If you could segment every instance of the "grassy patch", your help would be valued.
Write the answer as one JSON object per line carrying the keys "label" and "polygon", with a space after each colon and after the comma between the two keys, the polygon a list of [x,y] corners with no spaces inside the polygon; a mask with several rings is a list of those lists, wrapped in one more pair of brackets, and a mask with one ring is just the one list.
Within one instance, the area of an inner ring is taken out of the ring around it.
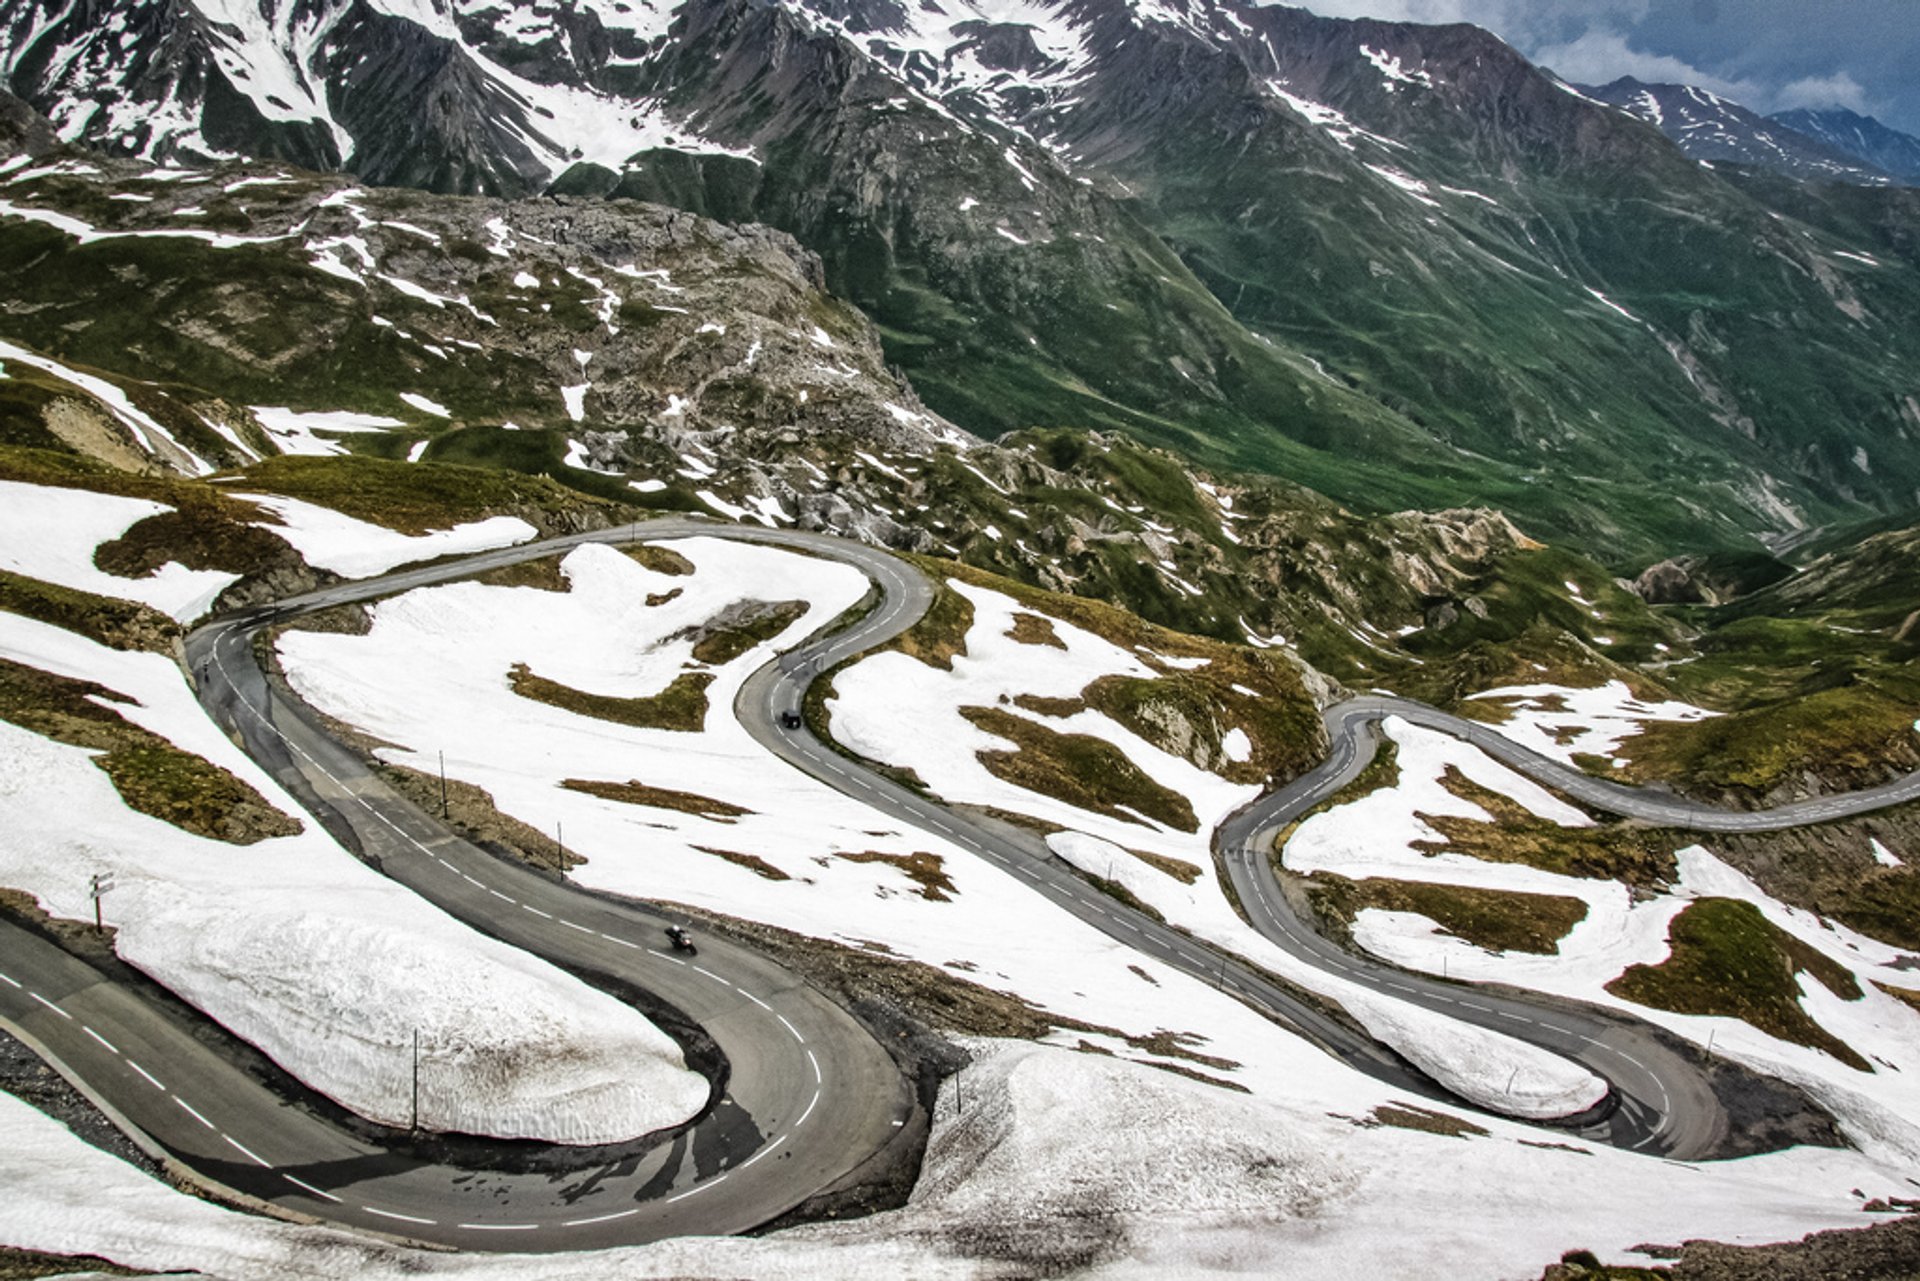
{"label": "grassy patch", "polygon": [[1460,817],[1419,814],[1419,818],[1446,839],[1415,845],[1424,853],[1454,852],[1489,862],[1518,864],[1585,879],[1615,880],[1644,889],[1663,889],[1671,885],[1677,872],[1674,851],[1693,842],[1683,834],[1622,823],[1600,823],[1587,827],[1565,827],[1535,815],[1510,798],[1467,780],[1455,767],[1449,766],[1441,781],[1449,791],[1487,811],[1495,821],[1489,822]]}
{"label": "grassy patch", "polygon": [[1321,872],[1306,880],[1311,906],[1336,937],[1348,938],[1358,913],[1368,908],[1416,913],[1435,921],[1445,932],[1491,952],[1524,952],[1545,955],[1556,954],[1558,942],[1586,916],[1587,905],[1578,898],[1374,878],[1355,880]]}
{"label": "grassy patch", "polygon": [[1608,992],[1639,1004],[1682,1013],[1736,1017],[1775,1037],[1825,1052],[1862,1072],[1872,1069],[1859,1054],[1824,1029],[1801,1008],[1796,974],[1807,973],[1837,997],[1855,1001],[1863,995],[1851,972],[1767,921],[1756,906],[1741,900],[1710,898],[1693,902],[1673,920],[1669,930],[1671,955],[1658,966],[1635,965],[1607,985]]}
{"label": "grassy patch", "polygon": [[95,683],[64,677],[0,658],[0,718],[57,741],[101,753],[93,758],[130,808],[200,836],[242,845],[302,831],[301,823],[275,809],[250,786],[219,767],[124,719],[104,702],[132,703],[128,698]]}
{"label": "grassy patch", "polygon": [[72,1276],[81,1274],[126,1277],[149,1275],[144,1270],[138,1271],[123,1267],[98,1256],[54,1254],[0,1246],[0,1281],[36,1281],[40,1278]]}
{"label": "grassy patch", "polygon": [[917,851],[909,855],[895,855],[874,851],[853,852],[838,851],[834,857],[856,863],[883,863],[894,867],[904,873],[920,887],[917,891],[921,897],[930,901],[945,902],[957,895],[958,891],[945,871],[943,861],[939,855]]}
{"label": "grassy patch", "polygon": [[647,569],[669,576],[688,576],[695,573],[695,567],[689,559],[674,549],[654,543],[641,542],[627,545],[621,549],[626,555]]}
{"label": "grassy patch", "polygon": [[[1161,666],[1152,655],[1205,662],[1152,679],[1115,677],[1096,682],[1083,693],[1086,701],[1153,744],[1240,783],[1292,778],[1315,764],[1325,742],[1318,714],[1291,662],[1281,655],[1160,627],[1110,603],[1050,592],[969,566],[921,557],[908,557],[938,582],[950,578],[1010,596],[1027,612],[1015,615],[1014,630],[1036,627],[1023,621],[1032,614],[1046,622],[1047,634],[1058,640],[1054,624],[1064,622],[1146,656],[1149,665]],[[968,605],[964,616],[925,621],[907,635],[934,653],[938,666],[949,667],[952,653],[962,653],[973,610]],[[1227,762],[1220,746],[1222,737],[1236,726],[1248,736],[1252,752],[1247,762]]]}
{"label": "grassy patch", "polygon": [[424,461],[415,465],[351,454],[334,457],[281,456],[257,463],[240,473],[243,485],[303,500],[403,533],[417,535],[499,515],[517,515],[547,532],[599,523],[621,523],[632,516],[633,508],[581,493],[546,477],[480,467]]}
{"label": "grassy patch", "polygon": [[150,607],[132,602],[104,597],[0,570],[0,609],[83,635],[112,649],[170,653],[182,630],[172,619]]}
{"label": "grassy patch", "polygon": [[288,544],[270,529],[235,519],[234,505],[199,501],[134,522],[119,538],[100,544],[93,557],[97,569],[129,580],[148,577],[170,562],[178,562],[194,570],[217,570],[244,575],[261,573],[299,559]]}
{"label": "grassy patch", "polygon": [[1896,987],[1885,983],[1876,981],[1875,985],[1882,991],[1914,1009],[1916,1013],[1920,1013],[1920,991]]}
{"label": "grassy patch", "polygon": [[561,557],[556,556],[516,562],[496,567],[477,576],[470,581],[487,586],[509,588],[528,588],[561,594],[571,592],[571,582],[560,569]]}
{"label": "grassy patch", "polygon": [[1376,1107],[1369,1116],[1354,1123],[1364,1128],[1386,1126],[1462,1138],[1484,1136],[1490,1133],[1485,1128],[1459,1117],[1410,1104],[1383,1104]]}
{"label": "grassy patch", "polygon": [[1152,780],[1120,750],[1102,739],[1080,734],[1061,734],[1025,718],[994,708],[962,707],[959,712],[975,726],[1015,744],[1015,750],[989,750],[978,753],[983,766],[1003,781],[1062,801],[1074,807],[1137,823],[1141,815],[1182,832],[1196,832],[1199,822],[1186,798]]}
{"label": "grassy patch", "polygon": [[1673,780],[1700,789],[1757,804],[1813,775],[1842,790],[1885,781],[1894,770],[1920,766],[1920,742],[1912,728],[1920,707],[1920,669],[1845,674],[1843,684],[1727,715],[1694,722],[1661,722],[1626,740],[1619,751],[1629,764],[1617,774],[1633,781]]}
{"label": "grassy patch", "polygon": [[751,602],[751,607],[739,615],[739,620],[707,632],[693,645],[692,656],[695,660],[716,666],[725,664],[779,635],[807,612],[808,605],[800,600],[775,603]]}
{"label": "grassy patch", "polygon": [[1015,614],[1013,622],[1006,635],[1018,643],[1063,649],[1067,648],[1055,630],[1051,621],[1040,615],[1027,612]]}
{"label": "grassy patch", "polygon": [[934,599],[926,615],[911,628],[893,641],[887,648],[907,655],[931,666],[951,671],[953,657],[966,655],[966,638],[974,622],[973,604],[936,573],[931,575],[936,585]]}
{"label": "grassy patch", "polygon": [[1023,693],[1013,697],[1014,705],[1037,715],[1058,719],[1065,719],[1087,709],[1088,704],[1082,698],[1054,698]]}
{"label": "grassy patch", "polygon": [[759,856],[748,853],[698,845],[690,847],[751,871],[763,878],[774,881],[785,881],[793,879],[789,874]]}
{"label": "grassy patch", "polygon": [[562,781],[562,787],[610,801],[676,811],[725,822],[754,813],[744,807],[683,791],[656,787],[635,781],[624,783],[576,779]]}
{"label": "grassy patch", "polygon": [[630,726],[685,732],[701,732],[709,708],[705,690],[714,678],[709,672],[682,672],[661,694],[632,698],[592,694],[533,674],[525,663],[516,663],[508,674],[512,690],[522,697],[592,718]]}

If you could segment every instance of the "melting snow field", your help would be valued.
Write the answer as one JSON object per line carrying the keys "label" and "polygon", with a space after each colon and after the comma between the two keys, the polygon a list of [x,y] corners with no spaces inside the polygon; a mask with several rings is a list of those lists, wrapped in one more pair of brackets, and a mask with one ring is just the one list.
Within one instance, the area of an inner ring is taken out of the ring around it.
{"label": "melting snow field", "polygon": [[239,577],[229,573],[189,569],[171,561],[146,578],[130,579],[107,574],[93,566],[96,547],[121,537],[134,523],[173,509],[152,501],[0,480],[0,569],[90,593],[142,602],[185,623],[205,613],[222,591]]}
{"label": "melting snow field", "polygon": [[272,495],[247,493],[236,495],[273,512],[282,522],[271,529],[293,546],[310,565],[351,578],[376,576],[404,564],[516,545],[538,536],[538,529],[517,517],[498,516],[420,535],[406,535],[300,500]]}
{"label": "melting snow field", "polygon": [[[448,774],[488,790],[503,811],[544,830],[562,821],[585,885],[698,906],[925,962],[1092,1026],[1053,1034],[1054,1047],[989,1043],[964,1077],[966,1111],[944,1093],[923,1179],[902,1211],[752,1240],[689,1240],[580,1257],[429,1256],[235,1214],[163,1188],[11,1099],[0,1098],[0,1185],[34,1191],[0,1200],[0,1241],[159,1268],[202,1268],[237,1277],[796,1275],[1006,1277],[1065,1262],[1098,1276],[1529,1275],[1574,1246],[1624,1262],[1633,1243],[1702,1237],[1759,1242],[1868,1221],[1857,1198],[1903,1194],[1912,1102],[1824,1085],[1866,1153],[1809,1149],[1692,1168],[1582,1144],[1544,1149],[1537,1130],[1475,1114],[1488,1135],[1460,1138],[1372,1123],[1395,1096],[1212,988],[1112,941],[954,846],[891,822],[767,755],[737,726],[730,704],[750,670],[860,600],[867,583],[849,567],[771,549],[697,537],[672,543],[694,572],[660,573],[604,545],[578,547],[561,561],[566,592],[461,582],[375,603],[366,636],[291,631],[279,643],[290,681],[313,704],[384,742],[389,760],[428,769],[444,747]],[[525,1084],[524,1094],[436,1087],[431,1040],[422,1105],[592,1128],[631,1125],[645,1107],[684,1116],[705,1092],[654,1028],[560,974],[463,929],[362,867],[316,831],[249,846],[245,859],[127,810],[82,752],[11,730],[0,805],[16,839],[0,853],[0,883],[25,884],[63,916],[84,911],[86,876],[111,868],[123,886],[107,902],[128,956],[241,1027],[302,1077],[340,1078],[375,1116],[397,1100],[403,1026],[469,1034],[479,1018],[501,1046],[566,1043],[598,1048],[605,1078]],[[952,674],[884,654],[841,673],[834,723],[865,731],[869,750],[908,755],[936,790],[1057,821],[1054,855],[1119,881],[1179,925],[1334,998],[1465,1094],[1544,1115],[1590,1102],[1592,1078],[1491,1032],[1424,1026],[1416,1013],[1294,963],[1240,923],[1210,875],[1186,885],[1126,852],[1138,848],[1208,867],[1204,837],[1080,812],[1011,787],[977,767],[982,736],[954,710],[1024,692],[1069,697],[1106,672],[1145,672],[1140,657],[1056,620],[1065,651],[1008,640],[1015,604],[972,590],[976,625]],[[1572,893],[1561,877],[1408,850],[1422,828],[1412,809],[1462,803],[1430,784],[1447,762],[1550,819],[1586,819],[1452,739],[1393,725],[1403,771],[1396,799],[1302,826],[1294,842],[1335,871],[1367,858],[1379,873]],[[0,617],[0,652],[122,689],[142,702],[125,713],[232,771],[289,814],[293,804],[210,727],[163,658],[111,652],[42,625]],[[603,722],[518,696],[507,681],[513,665],[594,695],[643,698],[694,672],[711,677],[704,727],[687,733]],[[1631,959],[1657,958],[1674,905],[1630,905],[1618,886],[1580,883],[1607,929],[1563,959],[1583,992]],[[1060,726],[1106,738],[1189,799],[1206,825],[1251,795],[1082,712]],[[782,633],[721,664],[693,658],[697,636],[756,600],[804,606]],[[1472,953],[1494,978],[1511,962],[1436,936],[1419,917],[1384,930],[1369,912],[1356,934],[1429,968],[1442,947],[1457,978]],[[1793,1075],[1817,1057],[1724,1021],[1665,1016],[1667,1024]],[[374,536],[286,506],[291,538],[316,559],[362,553]],[[642,784],[716,802],[699,813],[603,799],[560,786],[565,779]],[[1152,1070],[1148,1063],[1195,1069],[1136,1040],[1157,1032],[1211,1057],[1203,1071],[1253,1091],[1250,1097]],[[1682,881],[1693,893],[1745,893],[1731,868],[1686,854]],[[1818,944],[1865,964],[1891,954],[1841,932]],[[1877,994],[1850,1014],[1880,1021],[1920,1017]],[[456,956],[461,984],[392,980],[394,964],[452,973]],[[100,813],[82,837],[58,832],[47,813]],[[1845,1039],[1864,1034],[1812,994],[1808,1008]],[[880,710],[930,726],[911,741],[885,734]],[[947,878],[937,895],[907,872],[914,855]],[[1798,935],[1821,927],[1770,905]],[[271,913],[293,900],[317,923]]]}
{"label": "melting snow field", "polygon": [[[1624,1009],[1764,1072],[1799,1083],[1834,1113],[1855,1143],[1882,1160],[1920,1163],[1920,1108],[1920,1015],[1876,984],[1913,989],[1912,969],[1920,959],[1778,901],[1738,871],[1698,846],[1677,850],[1678,880],[1669,893],[1637,898],[1618,881],[1572,877],[1520,865],[1486,862],[1456,852],[1424,853],[1414,843],[1445,841],[1422,817],[1448,815],[1489,822],[1491,815],[1439,785],[1449,764],[1474,782],[1514,799],[1538,816],[1569,827],[1590,826],[1592,821],[1472,747],[1448,736],[1390,718],[1383,728],[1397,748],[1398,783],[1306,820],[1295,830],[1282,856],[1290,871],[1325,871],[1356,879],[1374,877],[1580,898],[1587,913],[1548,955],[1483,950],[1417,914],[1364,909],[1354,923],[1354,944],[1391,963],[1457,980],[1506,984]],[[1767,920],[1856,975],[1862,995],[1845,1001],[1808,976],[1800,976],[1801,1005],[1814,1020],[1875,1064],[1874,1072],[1859,1072],[1827,1054],[1773,1037],[1738,1019],[1677,1014],[1632,1004],[1604,989],[1632,965],[1659,965],[1671,954],[1667,935],[1673,919],[1693,901],[1713,896],[1755,903]],[[1624,685],[1615,693],[1530,687],[1517,693],[1534,699],[1561,693],[1569,705],[1588,695],[1581,720],[1616,740],[1634,728],[1624,713],[1610,719],[1590,713],[1620,706]]]}
{"label": "melting snow field", "polygon": [[1614,680],[1598,687],[1581,689],[1554,685],[1508,686],[1472,695],[1475,700],[1499,702],[1512,709],[1511,718],[1497,727],[1503,735],[1540,754],[1570,765],[1578,754],[1611,756],[1625,739],[1639,733],[1651,721],[1698,721],[1717,714],[1679,701],[1645,702],[1635,697],[1624,681]]}
{"label": "melting snow field", "polygon": [[[668,544],[696,568],[690,576],[657,572],[604,545],[581,546],[561,561],[570,590],[563,593],[465,583],[414,591],[374,606],[367,636],[294,632],[281,637],[281,659],[295,688],[318,707],[390,745],[383,756],[429,770],[444,745],[448,774],[487,789],[500,809],[544,831],[562,823],[569,849],[588,860],[570,875],[590,887],[689,904],[855,945],[870,942],[1085,1021],[1132,1034],[1205,1030],[1211,1052],[1248,1064],[1247,1079],[1278,1067],[1297,1048],[1239,1005],[1130,951],[1036,897],[1014,878],[925,832],[907,830],[768,755],[740,727],[730,708],[742,681],[763,661],[860,601],[866,579],[846,566],[769,548],[696,537]],[[541,677],[595,694],[632,698],[658,693],[685,671],[711,673],[704,730],[694,733],[619,725],[528,700],[510,690],[507,673],[521,661]],[[746,601],[798,601],[807,611],[779,635],[722,665],[699,664],[689,633]],[[722,804],[703,814],[609,800],[559,786],[566,779],[647,785]],[[931,855],[953,888],[931,898],[901,864],[916,854]],[[1142,1053],[1122,1038],[1092,1032],[1086,1039],[1132,1057]]]}
{"label": "melting snow field", "polygon": [[[434,1128],[570,1142],[613,1142],[679,1122],[706,1102],[707,1081],[684,1068],[678,1046],[639,1014],[545,963],[470,930],[358,862],[309,821],[304,832],[239,848],[199,837],[130,809],[87,752],[0,722],[0,828],[0,884],[28,890],[55,916],[90,918],[89,877],[110,871],[118,883],[104,904],[120,955],[255,1045],[303,1081],[364,1116],[402,1126],[410,1119],[411,1037],[421,1032],[421,1121]],[[63,630],[0,612],[0,655],[49,672],[95,681],[139,701],[115,707],[124,717],[235,774],[287,815],[301,814],[292,800],[217,731],[195,702],[173,663],[157,654],[114,652]],[[552,1045],[576,1046],[580,1053],[556,1059]]]}
{"label": "melting snow field", "polygon": [[1755,1244],[1868,1221],[1853,1193],[1899,1195],[1904,1183],[1867,1169],[1852,1152],[1810,1148],[1694,1169],[1604,1149],[1540,1147],[1524,1129],[1497,1125],[1490,1135],[1459,1138],[1383,1125],[1357,1125],[1369,1104],[1307,1089],[1248,1098],[1116,1060],[1017,1043],[981,1042],[964,1078],[964,1108],[951,1082],[939,1097],[924,1169],[907,1207],[867,1218],[794,1229],[756,1239],[690,1238],[624,1250],[541,1256],[431,1254],[245,1216],[175,1192],[81,1141],[23,1103],[0,1095],[0,1185],[35,1191],[0,1201],[0,1240],[61,1253],[95,1253],[148,1270],[199,1268],[242,1281],[290,1276],[376,1280],[421,1275],[556,1281],[608,1277],[832,1277],[855,1281],[1072,1275],[1111,1279],[1217,1276],[1280,1278],[1443,1276],[1479,1278],[1532,1276],[1570,1247],[1589,1247],[1609,1262],[1649,1263],[1632,1245],[1703,1237]]}

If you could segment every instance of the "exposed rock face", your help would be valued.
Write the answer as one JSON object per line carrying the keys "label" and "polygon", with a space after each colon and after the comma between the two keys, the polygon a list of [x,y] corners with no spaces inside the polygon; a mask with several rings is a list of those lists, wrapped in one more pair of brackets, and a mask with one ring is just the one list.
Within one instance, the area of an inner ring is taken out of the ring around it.
{"label": "exposed rock face", "polygon": [[[1825,522],[1908,503],[1920,448],[1900,419],[1920,352],[1908,264],[1882,262],[1872,218],[1831,221],[1819,236],[1777,222],[1760,201],[1690,161],[1655,129],[1570,91],[1480,28],[1337,20],[1242,0],[1050,0],[1005,23],[935,0],[693,0],[673,8],[564,1],[405,7],[369,0],[19,1],[0,20],[0,66],[66,137],[168,161],[243,154],[352,170],[368,181],[463,193],[625,195],[785,229],[818,254],[822,281],[880,322],[888,352],[936,412],[982,436],[1056,422],[1123,429],[1302,477],[1345,501],[1377,502],[1389,477],[1397,504],[1438,506],[1464,491],[1500,499],[1553,539],[1627,556]],[[1775,327],[1784,323],[1823,358],[1781,356]]]}
{"label": "exposed rock face", "polygon": [[1695,558],[1672,558],[1652,565],[1633,580],[1632,589],[1650,604],[1676,604],[1717,603],[1708,599],[1692,572],[1698,562]]}
{"label": "exposed rock face", "polygon": [[[193,474],[192,456],[227,466],[275,449],[240,402],[315,411],[348,410],[432,426],[572,429],[580,466],[617,473],[638,457],[656,464],[740,432],[732,452],[752,453],[761,434],[837,432],[883,447],[918,451],[972,440],[930,412],[887,365],[870,322],[824,293],[822,262],[784,233],[759,225],[734,226],[642,202],[548,198],[511,202],[359,188],[341,181],[262,168],[155,177],[149,165],[74,154],[9,189],[44,210],[54,226],[0,218],[0,251],[17,244],[35,267],[12,276],[0,307],[0,336],[33,348],[57,336],[55,358],[166,386],[127,385],[127,393],[166,422],[181,445],[150,433],[142,445],[121,421],[80,396],[53,396],[42,426],[70,445],[124,467],[137,452],[171,470]],[[13,145],[42,136],[26,113]],[[66,282],[98,279],[82,292]]]}

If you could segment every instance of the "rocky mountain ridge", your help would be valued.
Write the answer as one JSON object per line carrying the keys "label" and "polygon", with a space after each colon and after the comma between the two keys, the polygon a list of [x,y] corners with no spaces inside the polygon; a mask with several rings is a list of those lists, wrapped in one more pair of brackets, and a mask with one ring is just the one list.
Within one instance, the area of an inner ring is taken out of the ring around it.
{"label": "rocky mountain ridge", "polygon": [[1801,108],[1774,114],[1771,119],[1875,167],[1910,185],[1920,184],[1920,138],[1886,126],[1878,120],[1844,108],[1812,109]]}
{"label": "rocky mountain ridge", "polygon": [[1766,117],[1724,97],[1690,84],[1646,84],[1628,76],[1601,86],[1582,86],[1581,90],[1659,128],[1691,158],[1705,163],[1728,162],[1770,169],[1797,178],[1871,186],[1887,185],[1897,181],[1892,174],[1854,152],[1837,147],[1779,117]]}
{"label": "rocky mountain ridge", "polygon": [[886,353],[938,413],[983,436],[1054,422],[1127,431],[1215,465],[1266,470],[1370,507],[1490,505],[1623,564],[1690,546],[1734,546],[1911,502],[1920,444],[1908,422],[1920,278],[1828,228],[1783,223],[1764,202],[1691,163],[1655,130],[1584,98],[1478,28],[1338,21],[1230,0],[1065,0],[1004,11],[969,5],[692,0],[675,8],[582,0],[546,7],[461,0],[151,0],[125,7],[30,0],[0,25],[0,71],[69,136],[163,160],[243,151],[446,191],[633,196],[786,230],[822,258],[827,286],[878,322]]}

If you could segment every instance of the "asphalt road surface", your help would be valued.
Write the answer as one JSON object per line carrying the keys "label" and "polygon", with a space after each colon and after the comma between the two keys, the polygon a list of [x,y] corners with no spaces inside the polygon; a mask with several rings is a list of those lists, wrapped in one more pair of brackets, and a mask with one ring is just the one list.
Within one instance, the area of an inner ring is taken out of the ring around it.
{"label": "asphalt road surface", "polygon": [[[734,706],[750,733],[779,758],[891,817],[935,833],[1003,868],[1073,915],[1126,945],[1216,985],[1368,1074],[1423,1095],[1436,1089],[1391,1053],[1236,959],[1100,894],[1029,835],[940,806],[782,722],[816,675],[907,630],[931,605],[931,585],[901,559],[831,536],[674,517],[527,544],[332,587],[212,621],[188,637],[187,661],[208,711],[320,821],[353,843],[379,869],[480,930],[611,987],[641,988],[703,1027],[728,1061],[724,1095],[696,1123],[641,1157],[616,1156],[560,1174],[467,1169],[397,1152],[293,1105],[235,1066],[169,1012],[28,933],[0,926],[0,1016],[38,1042],[122,1121],[210,1180],[286,1210],[373,1232],[470,1249],[577,1249],[747,1229],[770,1220],[860,1166],[912,1121],[912,1095],[882,1047],[839,1007],[756,952],[702,934],[697,958],[676,957],[664,941],[668,917],[641,904],[589,893],[486,853],[391,791],[301,705],[274,692],[251,655],[254,633],[303,614],[471,576],[583,545],[712,535],[809,551],[855,566],[876,584],[879,603],[846,630],[818,637],[753,673]],[[1260,841],[1351,779],[1371,756],[1372,724],[1390,714],[1448,730],[1587,803],[1669,825],[1764,831],[1877,808],[1920,796],[1920,778],[1764,814],[1731,814],[1591,779],[1519,748],[1488,729],[1400,699],[1364,698],[1328,709],[1331,759],[1228,821],[1218,835],[1230,875],[1257,928],[1296,956],[1333,974],[1577,1058],[1609,1081],[1614,1105],[1580,1132],[1598,1140],[1681,1158],[1712,1150],[1726,1122],[1702,1076],[1626,1017],[1563,1008],[1426,979],[1341,951],[1298,922],[1280,894]]]}

